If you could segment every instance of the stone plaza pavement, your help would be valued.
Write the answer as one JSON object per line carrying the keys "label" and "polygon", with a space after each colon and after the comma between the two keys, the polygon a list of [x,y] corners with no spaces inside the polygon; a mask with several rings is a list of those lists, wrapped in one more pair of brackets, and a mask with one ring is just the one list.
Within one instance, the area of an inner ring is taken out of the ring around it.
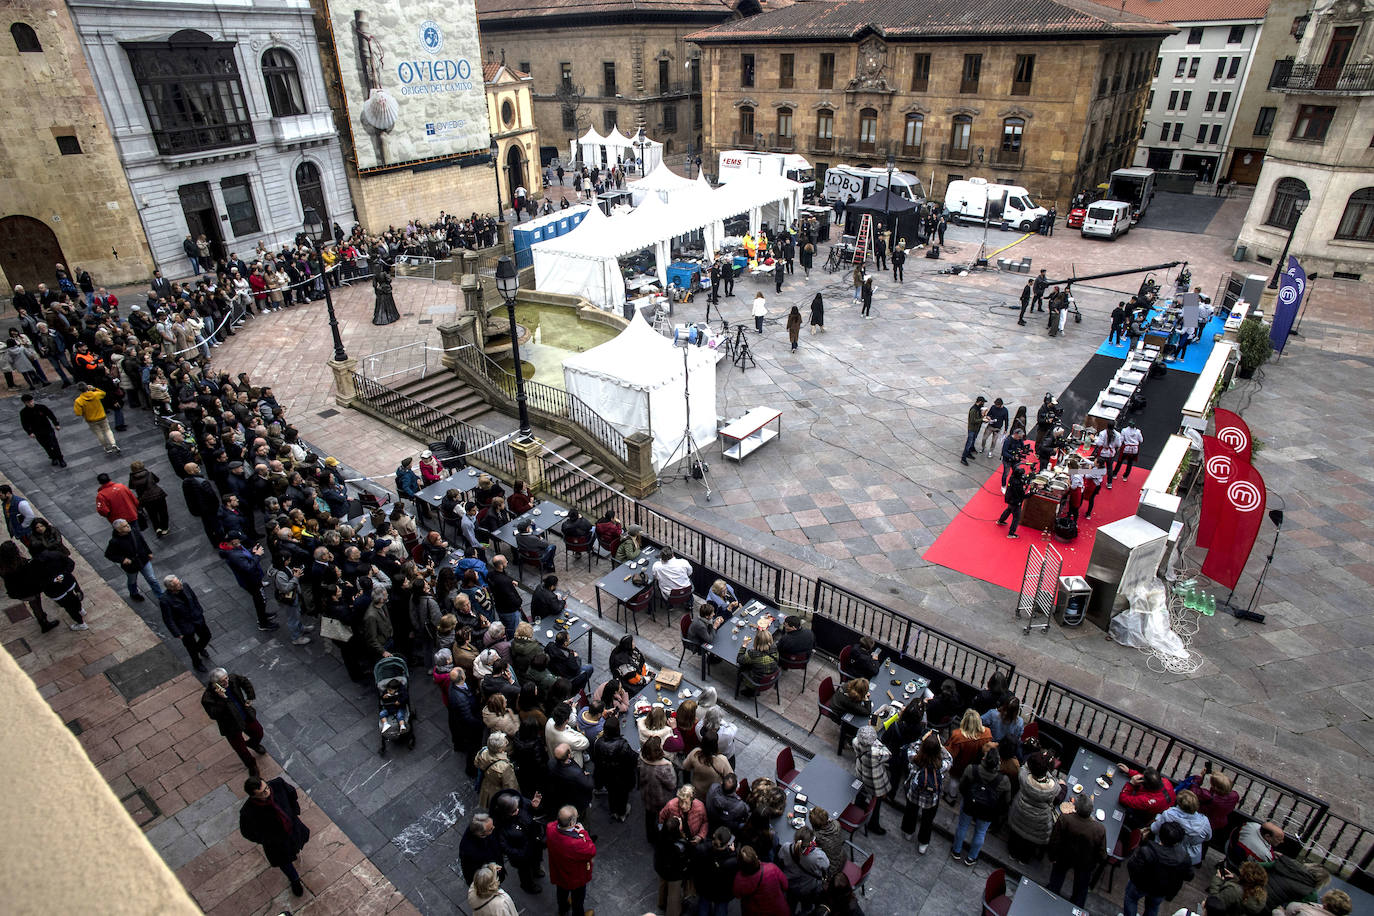
{"label": "stone plaza pavement", "polygon": [[[1076,285],[1083,321],[1055,339],[1034,323],[1017,328],[1014,309],[1024,276],[990,271],[957,278],[933,271],[974,257],[983,230],[955,227],[939,262],[912,256],[902,285],[880,275],[871,322],[859,320],[846,279],[814,269],[808,281],[797,268],[777,297],[771,283],[742,279],[722,307],[730,322],[749,322],[747,301],[758,287],[769,299],[770,321],[764,336],[748,335],[759,366],[743,371],[720,364],[717,414],[731,417],[762,403],[783,409],[783,436],[756,458],[737,465],[706,444],[716,496],[708,503],[699,485],[669,480],[651,502],[801,571],[825,575],[1009,658],[1033,676],[1058,680],[1321,794],[1349,815],[1369,820],[1370,751],[1374,746],[1370,674],[1374,629],[1368,613],[1374,576],[1368,533],[1374,505],[1374,471],[1349,457],[1367,453],[1368,427],[1347,417],[1368,399],[1374,332],[1369,284],[1319,279],[1289,352],[1225,396],[1222,404],[1242,411],[1265,447],[1258,461],[1275,505],[1288,507],[1283,535],[1258,608],[1268,619],[1262,626],[1219,616],[1206,621],[1192,645],[1205,661],[1193,675],[1159,675],[1147,670],[1144,657],[1087,629],[1021,636],[1011,592],[922,561],[921,555],[978,488],[992,466],[962,468],[957,460],[967,406],[978,393],[1034,407],[1045,391],[1060,392],[1105,336],[1110,308],[1140,283],[1140,274]],[[354,412],[334,413],[324,361],[330,352],[323,310],[318,304],[256,319],[214,356],[223,368],[271,377],[306,439],[344,455],[367,475],[387,476],[417,444]],[[1235,265],[1229,257],[1245,201],[1227,200],[1202,234],[1138,228],[1112,244],[1067,231],[1023,239],[1002,256],[1028,256],[1052,276],[1079,275],[1188,258],[1196,283],[1211,292],[1233,267],[1257,272],[1263,265]],[[382,330],[370,326],[371,290],[355,286],[336,297],[346,342],[355,357],[422,338],[439,345],[432,328],[457,302],[456,287],[407,279],[396,284],[403,320]],[[806,309],[816,291],[825,295],[827,332],[803,336],[799,353],[789,353],[781,322],[791,304]],[[1248,598],[1273,531],[1265,526],[1237,595]],[[704,318],[704,299],[677,308],[679,321]],[[1022,237],[992,230],[989,253]]]}

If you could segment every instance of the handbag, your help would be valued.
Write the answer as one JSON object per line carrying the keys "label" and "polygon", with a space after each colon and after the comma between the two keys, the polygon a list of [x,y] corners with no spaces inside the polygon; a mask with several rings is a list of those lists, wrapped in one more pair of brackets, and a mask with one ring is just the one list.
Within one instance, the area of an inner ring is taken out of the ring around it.
{"label": "handbag", "polygon": [[149,528],[150,524],[149,516],[145,508],[140,505],[137,511],[137,523],[140,531],[145,531]]}
{"label": "handbag", "polygon": [[353,638],[353,630],[336,619],[331,617],[321,616],[319,633],[322,638],[328,639],[338,642],[347,642]]}

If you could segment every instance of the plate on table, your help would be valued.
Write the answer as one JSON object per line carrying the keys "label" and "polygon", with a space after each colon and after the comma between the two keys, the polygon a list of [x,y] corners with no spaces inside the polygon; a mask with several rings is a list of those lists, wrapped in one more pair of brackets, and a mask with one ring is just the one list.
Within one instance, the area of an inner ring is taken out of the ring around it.
{"label": "plate on table", "polygon": [[554,632],[551,628],[546,631],[546,638],[553,638]]}
{"label": "plate on table", "polygon": [[1111,784],[1101,777],[1097,777],[1095,780],[1096,784],[1100,787],[1104,789],[1110,789]]}
{"label": "plate on table", "polygon": [[913,682],[906,684],[904,689],[906,694],[911,695],[917,692],[918,686]]}
{"label": "plate on table", "polygon": [[794,829],[799,829],[803,827],[805,823],[805,818],[799,815],[791,818],[790,823]]}
{"label": "plate on table", "polygon": [[1100,821],[1105,821],[1106,817],[1105,810],[1101,809],[1097,809],[1095,813],[1096,819]]}
{"label": "plate on table", "polygon": [[1073,787],[1073,792],[1076,794],[1082,793],[1084,789],[1083,784],[1075,784]]}
{"label": "plate on table", "polygon": [[561,517],[566,517],[568,513],[564,510],[555,510],[554,515]]}
{"label": "plate on table", "polygon": [[537,508],[532,510],[532,515],[536,516],[540,516],[543,512]]}
{"label": "plate on table", "polygon": [[473,468],[468,468],[468,476],[474,477],[477,475],[477,471]]}
{"label": "plate on table", "polygon": [[808,810],[807,806],[804,804],[794,804],[793,809],[794,813],[801,815],[802,814],[806,814]]}

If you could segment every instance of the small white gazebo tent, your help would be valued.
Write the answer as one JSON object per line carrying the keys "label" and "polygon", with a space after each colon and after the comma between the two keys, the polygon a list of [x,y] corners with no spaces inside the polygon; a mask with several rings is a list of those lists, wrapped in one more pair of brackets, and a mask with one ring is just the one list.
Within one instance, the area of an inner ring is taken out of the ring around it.
{"label": "small white gazebo tent", "polygon": [[614,165],[618,156],[625,163],[633,157],[632,140],[620,132],[617,125],[613,127],[611,131],[604,139],[604,145],[606,149],[606,164]]}
{"label": "small white gazebo tent", "polygon": [[692,433],[699,447],[707,447],[716,437],[716,352],[708,347],[675,348],[669,339],[653,330],[640,314],[634,314],[625,330],[608,342],[564,359],[565,390],[581,399],[622,433],[646,432],[653,436],[652,461],[657,472],[683,456],[689,398]]}
{"label": "small white gazebo tent", "polygon": [[632,201],[635,206],[640,206],[648,195],[652,194],[660,198],[663,202],[671,204],[675,202],[676,196],[682,192],[695,190],[698,186],[696,182],[676,174],[661,160],[658,165],[643,177],[629,183],[627,187],[631,193]]}
{"label": "small white gazebo tent", "polygon": [[589,166],[602,164],[602,152],[605,140],[592,126],[576,143],[580,148],[580,154],[583,164]]}

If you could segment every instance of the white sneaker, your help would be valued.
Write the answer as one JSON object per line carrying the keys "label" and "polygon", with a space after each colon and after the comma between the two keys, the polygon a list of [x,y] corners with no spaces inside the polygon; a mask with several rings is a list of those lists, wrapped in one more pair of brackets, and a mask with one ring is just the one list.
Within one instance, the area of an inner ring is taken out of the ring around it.
{"label": "white sneaker", "polygon": [[310,644],[312,640],[309,636],[302,635],[291,642],[295,646],[302,646]]}
{"label": "white sneaker", "polygon": [[928,844],[919,844],[917,850],[918,854],[925,855],[928,849]]}
{"label": "white sneaker", "polygon": [[84,631],[89,630],[89,627],[84,621],[78,624],[70,624],[68,629],[75,631]]}

